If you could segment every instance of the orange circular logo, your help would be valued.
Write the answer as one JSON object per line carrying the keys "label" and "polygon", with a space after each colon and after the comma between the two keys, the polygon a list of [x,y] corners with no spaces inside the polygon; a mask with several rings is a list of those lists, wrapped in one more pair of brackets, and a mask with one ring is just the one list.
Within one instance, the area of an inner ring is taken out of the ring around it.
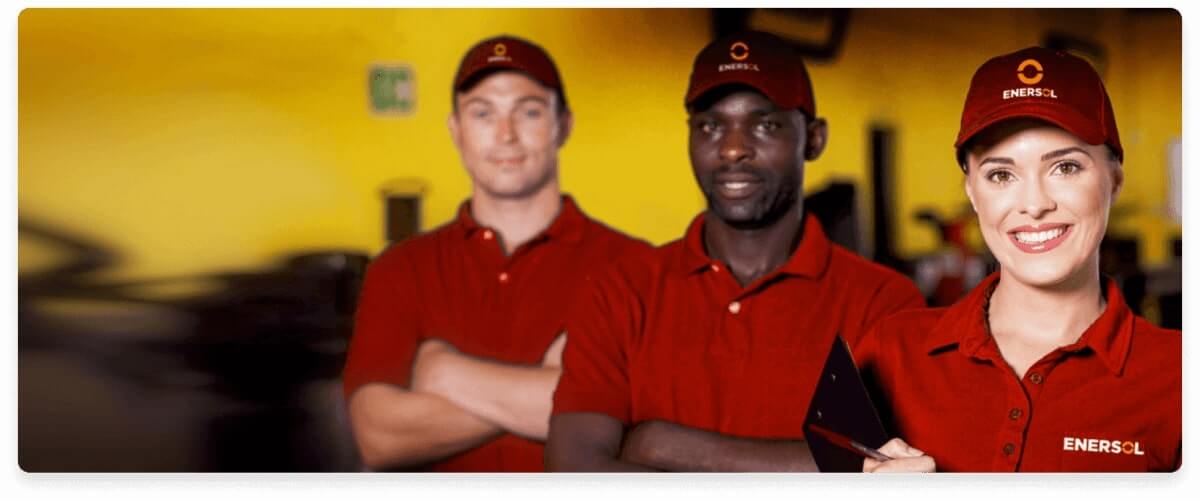
{"label": "orange circular logo", "polygon": [[498,43],[494,46],[493,51],[494,55],[499,56],[505,56],[507,51],[506,46],[502,43]]}
{"label": "orange circular logo", "polygon": [[749,57],[749,48],[747,44],[738,40],[732,44],[730,48],[730,57],[736,61],[742,61]]}
{"label": "orange circular logo", "polygon": [[[1026,59],[1020,63],[1017,69],[1017,76],[1020,81],[1027,85],[1033,85],[1039,83],[1043,78],[1043,67],[1037,60],[1031,59]],[[1031,67],[1034,69],[1035,73],[1032,77],[1026,76],[1026,70]]]}

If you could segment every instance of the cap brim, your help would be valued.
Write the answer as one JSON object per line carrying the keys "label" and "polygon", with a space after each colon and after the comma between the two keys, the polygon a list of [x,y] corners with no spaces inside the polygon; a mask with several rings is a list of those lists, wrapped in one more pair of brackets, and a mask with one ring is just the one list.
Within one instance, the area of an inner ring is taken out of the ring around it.
{"label": "cap brim", "polygon": [[510,61],[504,61],[483,65],[461,75],[454,87],[457,90],[462,90],[467,83],[476,82],[481,75],[505,70],[518,71],[528,76],[534,80],[547,87],[553,89],[558,88],[554,82],[550,82],[538,76],[535,72],[520,64]]}
{"label": "cap brim", "polygon": [[753,83],[737,77],[732,74],[729,76],[724,76],[709,81],[701,85],[691,88],[685,98],[685,106],[690,106],[706,94],[719,88],[731,85],[744,85],[752,88],[762,93],[770,100],[777,105],[784,108],[799,108],[798,104],[783,102],[772,90],[759,83]]}
{"label": "cap brim", "polygon": [[[1099,124],[1085,117],[1077,111],[1067,106],[1050,102],[1031,103],[1027,102],[1017,102],[1000,108],[961,131],[955,143],[956,151],[972,138],[991,126],[1004,121],[1017,118],[1032,118],[1050,123],[1071,133],[1090,144],[1097,145],[1106,143],[1105,135]],[[1047,109],[1053,109],[1052,113],[1047,113]]]}

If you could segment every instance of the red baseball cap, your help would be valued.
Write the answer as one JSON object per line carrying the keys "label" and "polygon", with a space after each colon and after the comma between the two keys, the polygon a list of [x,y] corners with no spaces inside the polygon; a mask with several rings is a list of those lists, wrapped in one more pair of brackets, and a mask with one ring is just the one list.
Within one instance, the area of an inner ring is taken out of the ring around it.
{"label": "red baseball cap", "polygon": [[801,57],[792,43],[772,34],[754,31],[749,31],[720,38],[707,45],[695,58],[685,99],[685,106],[690,106],[704,94],[719,87],[731,84],[744,84],[757,89],[775,104],[786,109],[800,109],[811,117],[816,117],[814,96],[810,79]]}
{"label": "red baseball cap", "polygon": [[461,91],[466,84],[474,83],[475,77],[485,72],[504,69],[521,71],[546,86],[558,92],[563,106],[566,107],[565,95],[557,67],[547,52],[541,47],[533,42],[509,35],[501,35],[481,41],[468,50],[461,61],[454,80],[454,91]]}
{"label": "red baseball cap", "polygon": [[955,147],[962,165],[963,144],[988,127],[1004,120],[1021,117],[1035,118],[1056,125],[1092,145],[1107,144],[1122,161],[1123,152],[1110,99],[1099,76],[1090,64],[1082,58],[1061,51],[1038,47],[1031,47],[988,60],[975,72],[965,101]]}

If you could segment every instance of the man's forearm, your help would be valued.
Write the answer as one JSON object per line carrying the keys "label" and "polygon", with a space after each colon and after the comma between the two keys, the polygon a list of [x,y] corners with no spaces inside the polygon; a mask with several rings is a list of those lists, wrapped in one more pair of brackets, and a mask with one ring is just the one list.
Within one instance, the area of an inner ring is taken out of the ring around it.
{"label": "man's forearm", "polygon": [[545,440],[552,403],[552,396],[562,368],[537,366],[516,366],[453,352],[445,354],[438,362],[437,373],[423,389],[445,398],[457,405],[515,434],[538,440]]}
{"label": "man's forearm", "polygon": [[640,464],[624,461],[618,458],[613,458],[596,454],[585,457],[580,457],[570,460],[553,460],[547,454],[546,467],[547,472],[663,472],[663,470]]}
{"label": "man's forearm", "polygon": [[680,472],[813,472],[817,471],[806,442],[802,440],[745,438],[730,436],[663,421],[648,421],[640,424],[629,433],[621,452],[622,460],[664,470]]}
{"label": "man's forearm", "polygon": [[608,415],[597,413],[567,413],[555,415],[551,420],[549,434],[544,453],[546,469],[551,472],[659,472],[658,469],[625,461],[618,457],[624,428],[620,421]]}
{"label": "man's forearm", "polygon": [[495,425],[461,408],[437,395],[410,391],[391,385],[375,383],[363,386],[352,395],[348,405],[351,425],[365,466],[373,470],[410,467],[438,460],[475,447],[503,431]]}

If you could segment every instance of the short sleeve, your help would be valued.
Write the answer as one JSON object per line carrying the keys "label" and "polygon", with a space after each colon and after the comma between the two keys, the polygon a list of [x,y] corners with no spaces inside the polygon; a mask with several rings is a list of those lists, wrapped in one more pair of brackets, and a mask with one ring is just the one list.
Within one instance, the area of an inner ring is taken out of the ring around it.
{"label": "short sleeve", "polygon": [[567,318],[567,342],[563,357],[563,371],[554,395],[552,414],[579,412],[591,412],[609,415],[629,425],[631,421],[631,401],[628,352],[629,340],[636,334],[641,316],[639,302],[632,290],[615,269],[589,279],[576,297]]}
{"label": "short sleeve", "polygon": [[869,393],[881,420],[892,437],[898,435],[895,425],[891,396],[894,392],[895,372],[895,364],[900,353],[895,349],[896,328],[901,328],[905,322],[896,319],[897,313],[892,313],[873,323],[869,331],[854,350],[854,360],[858,367],[865,386]]}
{"label": "short sleeve", "polygon": [[927,304],[919,289],[912,281],[901,275],[895,275],[884,281],[871,303],[870,307],[867,311],[867,326],[871,327],[881,319],[893,313],[910,309],[924,308]]}
{"label": "short sleeve", "polygon": [[343,394],[347,400],[360,386],[373,382],[383,382],[407,388],[410,381],[411,365],[421,338],[419,327],[420,298],[410,265],[402,255],[389,255],[385,253],[370,265],[366,273],[355,316],[354,330],[349,347],[343,377]]}

